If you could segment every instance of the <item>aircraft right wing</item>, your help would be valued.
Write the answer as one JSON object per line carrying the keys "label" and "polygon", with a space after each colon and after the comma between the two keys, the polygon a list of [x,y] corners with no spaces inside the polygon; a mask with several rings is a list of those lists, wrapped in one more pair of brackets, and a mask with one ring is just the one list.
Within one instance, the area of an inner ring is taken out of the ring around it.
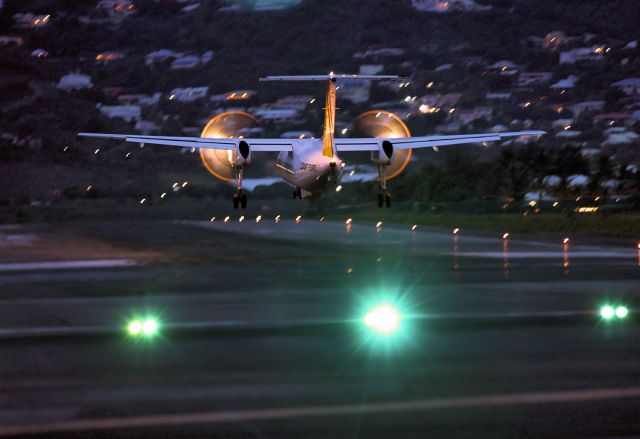
{"label": "aircraft right wing", "polygon": [[337,152],[352,151],[376,151],[380,149],[384,142],[388,142],[397,150],[407,149],[430,148],[436,148],[442,146],[456,145],[498,141],[506,137],[539,136],[544,135],[545,131],[521,131],[513,132],[460,135],[442,135],[414,137],[392,138],[336,138],[335,143]]}

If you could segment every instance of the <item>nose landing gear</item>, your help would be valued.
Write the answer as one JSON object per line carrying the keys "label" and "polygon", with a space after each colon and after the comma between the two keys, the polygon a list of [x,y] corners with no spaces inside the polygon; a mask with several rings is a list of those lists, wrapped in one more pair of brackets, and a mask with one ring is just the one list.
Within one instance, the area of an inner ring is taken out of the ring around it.
{"label": "nose landing gear", "polygon": [[293,190],[293,199],[300,198],[298,199],[302,199],[301,189],[299,187]]}

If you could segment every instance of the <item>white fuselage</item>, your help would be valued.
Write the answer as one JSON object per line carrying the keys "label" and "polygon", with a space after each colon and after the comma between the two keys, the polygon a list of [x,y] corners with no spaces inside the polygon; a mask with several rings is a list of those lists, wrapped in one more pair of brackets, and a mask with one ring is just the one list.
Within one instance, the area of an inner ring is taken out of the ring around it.
{"label": "white fuselage", "polygon": [[336,155],[328,157],[322,153],[323,144],[321,138],[316,141],[302,144],[294,148],[293,152],[282,152],[278,155],[276,166],[278,174],[286,181],[296,187],[300,188],[304,196],[309,197],[318,196],[322,193],[339,185],[341,180],[343,171],[342,162]]}

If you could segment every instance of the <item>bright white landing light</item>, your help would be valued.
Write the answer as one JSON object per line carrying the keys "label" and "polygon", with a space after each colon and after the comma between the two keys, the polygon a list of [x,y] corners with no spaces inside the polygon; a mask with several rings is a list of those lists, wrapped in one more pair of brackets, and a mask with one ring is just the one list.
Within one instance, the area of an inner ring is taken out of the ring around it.
{"label": "bright white landing light", "polygon": [[398,329],[400,322],[400,316],[397,310],[393,307],[389,305],[381,305],[368,312],[364,318],[364,324],[379,334],[384,335],[388,335],[394,332]]}

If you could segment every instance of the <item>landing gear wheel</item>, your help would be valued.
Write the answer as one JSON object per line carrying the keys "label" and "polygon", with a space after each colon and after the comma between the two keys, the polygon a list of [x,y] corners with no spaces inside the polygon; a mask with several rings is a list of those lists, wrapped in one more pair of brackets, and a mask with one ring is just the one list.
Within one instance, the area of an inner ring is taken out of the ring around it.
{"label": "landing gear wheel", "polygon": [[298,197],[297,190],[293,190],[292,192],[293,196],[293,199],[296,199]]}
{"label": "landing gear wheel", "polygon": [[233,205],[234,209],[238,209],[240,201],[239,196],[238,194],[234,194],[233,197]]}
{"label": "landing gear wheel", "polygon": [[299,188],[297,188],[293,190],[293,199],[300,198],[298,199],[302,199],[301,189]]}
{"label": "landing gear wheel", "polygon": [[242,209],[246,209],[247,205],[247,195],[243,193],[244,194],[241,194],[239,198],[240,198],[240,204],[242,208]]}
{"label": "landing gear wheel", "polygon": [[379,193],[378,196],[377,203],[379,208],[382,208],[384,203],[384,197],[382,193]]}
{"label": "landing gear wheel", "polygon": [[384,194],[386,208],[390,208],[391,204],[391,194],[387,192],[386,191],[385,196]]}

